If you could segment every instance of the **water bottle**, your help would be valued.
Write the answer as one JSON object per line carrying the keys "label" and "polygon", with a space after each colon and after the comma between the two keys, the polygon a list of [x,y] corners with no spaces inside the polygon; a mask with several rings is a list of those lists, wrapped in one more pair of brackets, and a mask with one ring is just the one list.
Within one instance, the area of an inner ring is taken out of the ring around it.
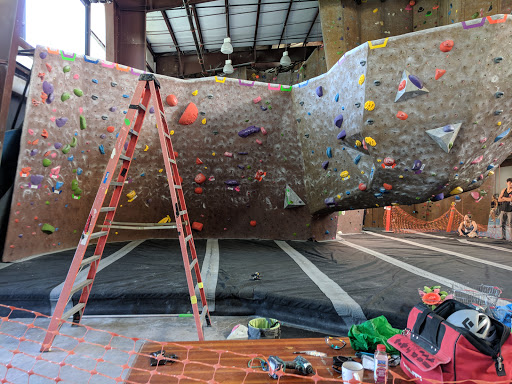
{"label": "water bottle", "polygon": [[388,367],[388,356],[386,352],[386,346],[382,344],[378,344],[377,349],[374,355],[374,379],[375,383],[387,383]]}

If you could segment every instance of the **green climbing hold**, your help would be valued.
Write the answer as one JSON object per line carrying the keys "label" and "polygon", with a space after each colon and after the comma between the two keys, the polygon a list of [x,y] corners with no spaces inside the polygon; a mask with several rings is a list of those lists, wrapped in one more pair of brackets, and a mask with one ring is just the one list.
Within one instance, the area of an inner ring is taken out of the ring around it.
{"label": "green climbing hold", "polygon": [[127,118],[126,117],[124,121],[125,125],[129,126],[131,123],[131,121]]}
{"label": "green climbing hold", "polygon": [[52,163],[50,159],[46,158],[44,158],[42,163],[44,167],[47,167],[51,165]]}
{"label": "green climbing hold", "polygon": [[63,102],[69,99],[70,98],[70,94],[68,92],[64,92],[61,96],[61,101]]}
{"label": "green climbing hold", "polygon": [[71,147],[76,147],[77,143],[77,139],[78,138],[74,137],[73,136],[72,141],[69,145]]}
{"label": "green climbing hold", "polygon": [[46,223],[41,226],[41,231],[44,233],[49,235],[50,234],[54,233],[55,229],[56,228],[51,225]]}
{"label": "green climbing hold", "polygon": [[80,196],[82,194],[82,190],[78,187],[73,190],[73,194],[76,196]]}
{"label": "green climbing hold", "polygon": [[83,96],[83,91],[81,89],[75,88],[73,92],[74,92],[75,95],[79,97]]}
{"label": "green climbing hold", "polygon": [[48,200],[44,203],[47,205],[50,205],[50,202]]}
{"label": "green climbing hold", "polygon": [[72,180],[71,185],[71,190],[73,191],[78,188],[78,181],[75,179],[76,180]]}
{"label": "green climbing hold", "polygon": [[81,115],[80,118],[80,128],[81,130],[85,130],[87,127],[86,121],[85,117]]}
{"label": "green climbing hold", "polygon": [[449,143],[448,145],[448,149],[451,149],[453,147],[453,143]]}
{"label": "green climbing hold", "polygon": [[71,148],[69,144],[68,144],[64,146],[63,145],[62,152],[63,154],[67,154],[70,150]]}
{"label": "green climbing hold", "polygon": [[69,65],[63,67],[63,72],[65,73],[70,72],[71,69]]}

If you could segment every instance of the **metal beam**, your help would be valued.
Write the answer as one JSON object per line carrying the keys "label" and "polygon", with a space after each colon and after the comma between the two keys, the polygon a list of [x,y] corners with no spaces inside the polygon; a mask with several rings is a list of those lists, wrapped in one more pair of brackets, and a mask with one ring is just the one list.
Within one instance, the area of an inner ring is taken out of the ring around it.
{"label": "metal beam", "polygon": [[147,47],[153,57],[153,60],[155,60],[156,55],[153,49],[152,48],[151,44],[147,38],[146,37],[146,41]]}
{"label": "metal beam", "polygon": [[85,53],[86,55],[90,55],[91,40],[91,5],[89,4],[85,4]]}
{"label": "metal beam", "polygon": [[286,30],[287,23],[290,13],[293,4],[293,0],[291,0],[289,5],[285,19],[283,28],[280,39],[279,38],[278,48],[280,45]]}
{"label": "metal beam", "polygon": [[258,28],[260,13],[261,4],[261,0],[258,0],[257,9],[256,23],[255,28],[253,44],[254,57],[254,61],[256,61],[256,44],[257,38]]}
{"label": "metal beam", "polygon": [[229,9],[229,0],[225,0],[225,8],[226,24],[227,34],[226,32],[227,37],[230,37],[230,26]]}
{"label": "metal beam", "polygon": [[206,70],[204,64],[203,56],[201,48],[199,44],[194,25],[191,7],[190,8],[189,0],[183,0],[183,5],[187,14],[189,24],[191,33],[193,37],[194,42],[199,63],[201,65],[202,71],[203,72],[207,71]]}
{"label": "metal beam", "polygon": [[196,6],[192,4],[191,7],[194,18],[195,24],[197,28],[197,30],[200,46],[201,50],[206,51],[205,47],[204,46],[204,42],[199,18],[197,12]]}
{"label": "metal beam", "polygon": [[318,8],[316,13],[315,17],[314,17],[307,34],[304,40],[303,45],[304,46],[306,45],[307,41],[308,38],[317,19],[319,14],[319,8]]}
{"label": "metal beam", "polygon": [[183,72],[183,66],[181,56],[182,55],[177,41],[176,37],[169,20],[165,11],[161,11],[162,16],[165,22],[172,39],[177,52],[179,65],[179,71],[180,77]]}

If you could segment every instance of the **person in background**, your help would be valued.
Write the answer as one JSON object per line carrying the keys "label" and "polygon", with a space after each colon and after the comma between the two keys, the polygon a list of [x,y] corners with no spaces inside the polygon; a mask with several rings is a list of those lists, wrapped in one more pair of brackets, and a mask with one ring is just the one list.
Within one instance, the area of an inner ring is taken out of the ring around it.
{"label": "person in background", "polygon": [[472,215],[469,214],[465,215],[463,220],[459,226],[458,231],[458,232],[460,236],[469,237],[475,237],[478,235],[477,232],[477,223],[473,220],[472,219]]}
{"label": "person in background", "polygon": [[499,205],[498,200],[499,194],[494,194],[492,197],[491,203],[490,218],[494,223],[494,227],[496,227],[496,220],[498,217],[500,213]]}
{"label": "person in background", "polygon": [[508,178],[506,181],[507,187],[502,190],[499,196],[498,201],[500,203],[500,208],[501,214],[500,219],[502,231],[502,239],[505,240],[507,239],[506,232],[506,227],[508,226],[510,227],[512,216],[512,178]]}

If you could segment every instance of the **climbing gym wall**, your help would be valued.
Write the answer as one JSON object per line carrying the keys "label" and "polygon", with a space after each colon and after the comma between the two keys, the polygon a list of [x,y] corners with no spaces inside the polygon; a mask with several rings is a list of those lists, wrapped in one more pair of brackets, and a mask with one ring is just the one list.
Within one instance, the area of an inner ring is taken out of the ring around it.
{"label": "climbing gym wall", "polygon": [[[511,87],[511,21],[502,14],[405,35],[370,41],[345,54],[326,74],[292,86],[214,77],[188,81],[160,76],[168,121],[178,157],[189,212],[193,220],[204,225],[198,236],[215,237],[305,239],[323,232],[315,222],[336,229],[336,222],[321,216],[334,211],[422,202],[477,189],[510,152],[510,131]],[[29,98],[33,102],[27,109],[10,220],[3,260],[7,261],[76,246],[137,81],[138,71],[115,64],[39,47],[36,51]],[[155,222],[173,214],[151,110],[144,125],[116,221]],[[112,234],[111,241],[175,235],[156,231],[132,232],[120,230]]]}

